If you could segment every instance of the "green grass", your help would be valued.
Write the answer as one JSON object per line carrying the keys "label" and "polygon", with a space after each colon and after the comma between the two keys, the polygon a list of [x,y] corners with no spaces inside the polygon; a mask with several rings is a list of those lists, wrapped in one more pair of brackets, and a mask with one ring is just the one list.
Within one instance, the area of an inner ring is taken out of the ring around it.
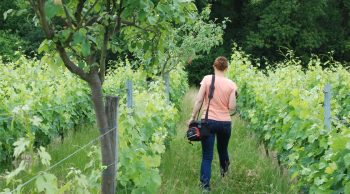
{"label": "green grass", "polygon": [[[69,155],[89,142],[99,136],[99,131],[95,128],[90,126],[85,128],[80,129],[75,133],[71,133],[65,138],[63,144],[59,141],[50,144],[47,149],[48,153],[50,153],[52,160],[51,165],[59,161]],[[73,167],[80,169],[84,169],[85,165],[91,160],[87,155],[91,150],[91,146],[88,146],[61,164],[50,171],[51,172],[56,175],[59,180],[63,178],[67,175],[68,168]],[[92,144],[93,145],[99,145],[99,139]]]}
{"label": "green grass", "polygon": [[[98,130],[90,126],[80,127],[76,132],[69,132],[62,143],[60,139],[56,139],[46,148],[52,159],[50,164],[52,165],[61,160],[92,140],[96,138],[100,134]],[[87,154],[92,150],[90,145],[73,156],[63,162],[49,171],[51,173],[55,175],[62,184],[69,171],[69,167],[74,167],[78,169],[84,169],[85,165],[90,161],[90,159]],[[24,182],[47,168],[43,166],[38,164],[33,167],[32,173],[28,174],[21,174],[20,176],[23,182]],[[4,188],[9,187],[5,185],[5,181],[0,181],[0,191]],[[32,181],[32,182],[23,188],[25,192],[27,187],[32,188],[35,182],[36,181]],[[96,142],[91,145],[99,145],[99,141]]]}
{"label": "green grass", "polygon": [[[258,143],[257,139],[250,133],[248,125],[238,117],[233,117],[233,124],[232,133],[229,146],[229,152],[231,163],[229,171],[227,176],[223,178],[220,177],[219,164],[216,148],[212,165],[212,177],[211,181],[212,193],[226,193],[230,194],[249,193],[291,193],[288,176],[281,173],[279,168],[273,160],[265,156],[262,148]],[[181,114],[182,121],[178,125],[178,134],[170,144],[170,147],[163,156],[160,170],[162,178],[162,184],[159,193],[169,194],[186,193],[202,193],[199,189],[199,174],[201,159],[201,147],[199,142],[196,142],[192,145],[188,143],[184,137],[186,129],[186,123],[191,113],[195,96],[197,91],[195,89],[191,89],[184,98]]]}

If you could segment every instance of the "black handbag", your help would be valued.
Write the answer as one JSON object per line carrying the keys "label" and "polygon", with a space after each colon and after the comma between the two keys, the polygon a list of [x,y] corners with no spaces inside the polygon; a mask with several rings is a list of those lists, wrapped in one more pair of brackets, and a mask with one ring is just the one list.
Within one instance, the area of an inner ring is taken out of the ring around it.
{"label": "black handbag", "polygon": [[201,108],[202,108],[203,102],[200,109],[198,112],[196,120],[191,122],[187,131],[186,136],[189,141],[199,141],[203,140],[209,136],[211,132],[208,123],[208,113],[211,100],[213,98],[213,94],[215,89],[214,82],[215,84],[215,75],[212,76],[211,86],[210,84],[208,99],[209,99],[208,106],[206,112],[205,119],[203,120],[198,120]]}

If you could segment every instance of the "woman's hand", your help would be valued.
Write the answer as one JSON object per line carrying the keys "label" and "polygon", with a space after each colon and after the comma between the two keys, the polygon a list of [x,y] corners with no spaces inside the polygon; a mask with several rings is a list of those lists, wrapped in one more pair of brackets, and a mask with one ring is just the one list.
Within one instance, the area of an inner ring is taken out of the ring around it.
{"label": "woman's hand", "polygon": [[189,126],[195,119],[193,115],[192,115],[190,119],[189,119],[187,123],[188,125]]}

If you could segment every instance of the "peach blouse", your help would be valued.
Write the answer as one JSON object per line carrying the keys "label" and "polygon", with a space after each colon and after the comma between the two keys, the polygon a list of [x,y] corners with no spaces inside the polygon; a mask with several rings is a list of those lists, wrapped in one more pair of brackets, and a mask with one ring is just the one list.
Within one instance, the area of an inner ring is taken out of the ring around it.
{"label": "peach blouse", "polygon": [[[215,82],[214,84],[215,88],[214,92],[213,97],[211,100],[208,115],[208,119],[219,121],[231,121],[231,118],[229,112],[229,98],[231,93],[237,91],[237,86],[234,82],[229,79],[225,77],[217,76],[215,76]],[[201,87],[205,87],[205,96],[203,106],[202,106],[204,110],[201,118],[204,119],[205,117],[207,107],[208,103],[208,97],[210,85],[211,85],[212,75],[206,75],[201,82]]]}

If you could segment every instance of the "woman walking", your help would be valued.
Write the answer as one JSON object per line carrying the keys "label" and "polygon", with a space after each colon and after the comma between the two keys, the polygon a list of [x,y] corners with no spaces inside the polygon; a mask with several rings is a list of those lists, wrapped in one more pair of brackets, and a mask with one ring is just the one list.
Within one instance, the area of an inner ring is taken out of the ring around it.
{"label": "woman walking", "polygon": [[[202,149],[202,158],[200,176],[201,187],[206,191],[210,191],[211,165],[213,158],[213,153],[215,138],[217,138],[217,149],[219,156],[221,175],[223,178],[228,170],[229,163],[228,146],[231,133],[231,122],[230,111],[234,110],[236,106],[236,95],[237,87],[235,83],[224,76],[228,68],[228,60],[224,57],[221,56],[216,58],[213,65],[215,74],[214,88],[214,93],[209,105],[208,118],[208,124],[210,131],[210,135],[201,141]],[[190,117],[189,123],[193,121],[200,110],[203,100],[203,107],[208,107],[208,98],[209,90],[212,80],[212,75],[206,75],[201,82],[201,86],[197,95],[194,106],[191,118]],[[205,109],[201,118],[204,119],[206,111]]]}

